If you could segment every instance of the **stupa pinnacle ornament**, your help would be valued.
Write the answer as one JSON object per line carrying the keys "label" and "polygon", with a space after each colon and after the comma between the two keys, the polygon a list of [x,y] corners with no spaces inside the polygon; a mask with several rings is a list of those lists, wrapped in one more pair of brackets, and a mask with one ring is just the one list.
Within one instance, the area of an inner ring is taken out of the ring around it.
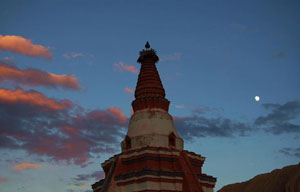
{"label": "stupa pinnacle ornament", "polygon": [[148,50],[150,47],[150,45],[148,41],[147,41],[145,45],[146,50]]}
{"label": "stupa pinnacle ornament", "polygon": [[168,112],[170,102],[165,97],[165,92],[156,67],[156,63],[159,59],[154,49],[150,49],[150,45],[148,41],[145,46],[146,50],[141,51],[137,62],[141,63],[141,67],[135,92],[135,99],[132,103],[133,110],[134,112],[130,119],[127,135],[121,143],[122,152],[112,157],[103,163],[102,166],[105,173],[105,178],[92,185],[93,192],[192,192],[212,192],[216,182],[216,178],[202,173],[202,168],[205,158],[192,152],[187,151],[183,149],[184,142],[177,132],[174,125],[173,118]]}

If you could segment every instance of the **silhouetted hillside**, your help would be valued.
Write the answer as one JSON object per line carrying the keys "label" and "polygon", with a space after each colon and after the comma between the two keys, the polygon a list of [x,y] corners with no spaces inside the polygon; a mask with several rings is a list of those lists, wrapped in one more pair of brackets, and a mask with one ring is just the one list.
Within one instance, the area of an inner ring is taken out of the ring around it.
{"label": "silhouetted hillside", "polygon": [[232,184],[225,186],[218,191],[219,192],[300,192],[300,163],[297,165],[293,165],[285,167],[281,169],[276,169],[269,173],[261,174],[256,176],[250,180],[244,182]]}

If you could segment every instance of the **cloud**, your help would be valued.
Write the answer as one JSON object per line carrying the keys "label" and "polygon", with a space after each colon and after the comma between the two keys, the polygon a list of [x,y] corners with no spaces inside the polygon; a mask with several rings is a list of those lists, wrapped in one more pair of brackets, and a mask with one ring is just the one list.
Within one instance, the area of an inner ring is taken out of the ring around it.
{"label": "cloud", "polygon": [[73,189],[83,189],[90,188],[91,187],[91,183],[85,183],[87,184],[77,185],[71,185],[70,188]]}
{"label": "cloud", "polygon": [[223,137],[246,136],[252,133],[257,132],[261,130],[265,132],[277,135],[285,133],[300,133],[300,125],[296,123],[300,120],[300,101],[290,101],[283,104],[276,104],[270,103],[262,104],[263,107],[270,111],[264,116],[260,116],[256,118],[253,122],[245,123],[235,120],[227,118],[221,116],[217,117],[212,117],[211,114],[208,118],[206,113],[215,111],[216,109],[205,107],[201,107],[197,109],[192,111],[192,115],[184,117],[174,117],[174,122],[177,130],[181,136],[185,139],[190,140],[197,137]]}
{"label": "cloud", "polygon": [[246,31],[250,33],[255,33],[259,32],[259,29],[257,28],[251,28],[246,25],[242,24],[234,23],[230,25],[233,29],[237,30],[243,32],[241,31]]}
{"label": "cloud", "polygon": [[127,118],[119,108],[115,107],[112,107],[108,108],[109,113],[111,113],[111,115],[115,117],[119,120],[120,124],[122,124],[126,123],[127,119]]}
{"label": "cloud", "polygon": [[242,31],[246,30],[248,27],[247,25],[240,24],[234,23],[236,24],[231,24],[230,26],[237,30]]}
{"label": "cloud", "polygon": [[16,53],[23,54],[30,56],[37,57],[43,57],[47,59],[51,59],[52,58],[52,54],[49,52],[49,48],[43,47],[45,46],[33,44],[31,40],[21,37],[22,36],[8,35],[4,36],[0,35],[0,50],[4,50],[11,51]]}
{"label": "cloud", "polygon": [[128,71],[132,73],[137,73],[138,71],[135,67],[135,66],[126,65],[121,61],[120,63],[116,64],[114,64],[115,68],[115,70],[122,72],[125,70],[126,71]]}
{"label": "cloud", "polygon": [[221,117],[214,118],[210,118],[203,116],[198,115],[200,114],[193,113],[193,115],[189,117],[175,117],[174,120],[175,126],[177,130],[182,137],[187,140],[191,140],[197,137],[228,137],[241,136],[245,136],[252,131],[251,127],[244,123]]}
{"label": "cloud", "polygon": [[293,157],[300,158],[300,147],[298,148],[284,148],[279,151],[281,153],[287,156]]}
{"label": "cloud", "polygon": [[[67,59],[79,57],[83,57],[85,55],[81,53],[66,53],[62,55],[65,57],[63,58]],[[89,55],[91,55],[90,53]]]}
{"label": "cloud", "polygon": [[255,125],[264,129],[265,131],[270,132],[276,135],[284,133],[300,133],[300,125],[295,123],[295,120],[299,120],[300,114],[300,102],[298,101],[290,101],[283,104],[275,104],[271,103],[263,104],[261,105],[266,109],[270,111],[266,116],[261,116],[257,118],[256,119],[254,123]]}
{"label": "cloud", "polygon": [[16,171],[21,171],[29,169],[38,169],[44,167],[44,165],[32,163],[22,163],[15,165],[11,168]]}
{"label": "cloud", "polygon": [[[83,188],[87,185],[86,183],[93,183],[102,179],[105,177],[105,173],[102,171],[95,171],[89,174],[79,174],[74,178],[73,179],[74,184],[69,187],[72,189],[80,189],[80,187]],[[82,183],[85,183],[85,184],[82,185]],[[90,188],[90,184],[89,185]]]}
{"label": "cloud", "polygon": [[179,60],[181,58],[182,54],[183,53],[174,53],[170,54],[161,58],[160,57],[160,61],[172,61]]}
{"label": "cloud", "polygon": [[[88,161],[96,155],[100,154],[116,152],[119,148],[119,142],[124,136],[125,128],[127,124],[128,120],[121,110],[116,107],[111,107],[104,110],[96,110],[86,111],[80,106],[75,105],[71,103],[70,107],[58,108],[61,110],[53,110],[53,106],[48,104],[42,105],[29,102],[25,101],[19,102],[8,102],[1,100],[0,105],[0,123],[1,127],[0,134],[0,149],[13,150],[23,150],[29,154],[45,158],[50,161],[61,162],[68,164],[75,164],[84,167],[92,163]],[[60,102],[53,99],[46,98],[42,93],[33,92],[38,95],[41,95],[43,99],[36,98],[35,100],[51,100],[59,106]]]}
{"label": "cloud", "polygon": [[7,62],[9,62],[13,61],[13,58],[9,57],[4,57],[3,60]]}
{"label": "cloud", "polygon": [[78,182],[87,181],[97,181],[103,178],[104,178],[105,175],[103,171],[96,171],[90,174],[80,174],[75,177],[77,178],[73,178],[74,180]]}
{"label": "cloud", "polygon": [[285,53],[286,52],[281,51],[277,53],[272,56],[273,59],[279,59],[277,60],[285,59],[287,57]]}
{"label": "cloud", "polygon": [[69,108],[73,105],[72,104],[69,100],[64,100],[57,102],[56,100],[47,98],[46,96],[38,92],[34,91],[24,91],[21,89],[14,90],[6,89],[0,89],[0,104],[3,103],[10,105],[21,104],[26,105],[37,106],[43,108],[45,108],[51,110],[61,110]]}
{"label": "cloud", "polygon": [[1,178],[0,176],[0,183],[7,182],[7,179],[5,178]]}
{"label": "cloud", "polygon": [[125,92],[133,93],[135,91],[129,88],[125,88],[125,90],[124,88]]}
{"label": "cloud", "polygon": [[180,109],[184,108],[184,105],[182,105],[170,104],[176,108]]}
{"label": "cloud", "polygon": [[43,86],[50,88],[58,88],[58,87],[66,89],[73,89],[78,90],[81,88],[78,84],[78,79],[71,75],[58,75],[40,70],[34,69],[28,69],[22,70],[14,66],[10,65],[0,62],[0,82],[12,82],[18,85],[22,85],[26,87]]}

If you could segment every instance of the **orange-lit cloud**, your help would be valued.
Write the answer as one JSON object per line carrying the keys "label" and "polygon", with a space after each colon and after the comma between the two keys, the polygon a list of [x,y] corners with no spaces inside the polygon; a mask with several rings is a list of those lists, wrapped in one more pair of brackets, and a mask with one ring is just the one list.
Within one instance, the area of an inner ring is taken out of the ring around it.
{"label": "orange-lit cloud", "polygon": [[79,185],[71,185],[70,188],[73,189],[84,189],[89,188],[91,184],[89,183],[85,183],[87,184]]}
{"label": "orange-lit cloud", "polygon": [[127,121],[127,117],[126,116],[119,108],[115,107],[112,107],[108,108],[108,111],[113,115],[118,118],[121,123],[125,123]]}
{"label": "orange-lit cloud", "polygon": [[40,70],[34,69],[30,69],[22,70],[14,66],[8,65],[0,62],[0,82],[8,81],[12,81],[17,84],[21,84],[26,87],[33,86],[44,86],[53,88],[62,87],[62,88],[75,89],[79,90],[81,88],[78,84],[78,79],[71,75],[65,75],[67,74],[59,75],[58,75]]}
{"label": "orange-lit cloud", "polygon": [[133,93],[135,91],[129,88],[125,88],[125,92],[128,92]]}
{"label": "orange-lit cloud", "polygon": [[0,178],[0,183],[5,182],[7,182],[7,179],[5,178]]}
{"label": "orange-lit cloud", "polygon": [[19,163],[21,164],[14,165],[12,168],[13,170],[18,171],[22,171],[28,169],[38,169],[44,167],[44,165],[32,163]]}
{"label": "orange-lit cloud", "polygon": [[133,73],[137,73],[139,71],[134,67],[136,66],[125,65],[122,61],[118,64],[114,64],[115,68],[115,70],[117,70],[121,72],[125,71],[123,70],[129,71]]}
{"label": "orange-lit cloud", "polygon": [[24,91],[21,89],[14,90],[6,89],[0,89],[0,103],[23,104],[27,104],[33,106],[46,107],[47,109],[54,110],[60,110],[69,108],[73,105],[72,104],[69,100],[63,100],[59,102],[55,101],[57,100],[47,98],[46,96],[38,92],[32,91]]}
{"label": "orange-lit cloud", "polygon": [[49,59],[53,58],[52,57],[52,55],[49,51],[49,48],[43,47],[45,46],[33,44],[31,40],[21,37],[22,36],[8,35],[4,36],[0,35],[0,50],[4,50],[11,51],[17,53],[24,54],[29,56],[38,57],[43,57]]}
{"label": "orange-lit cloud", "polygon": [[80,133],[76,128],[69,126],[65,126],[61,129],[64,131],[74,135],[79,135]]}
{"label": "orange-lit cloud", "polygon": [[99,121],[102,123],[113,124],[123,125],[127,122],[127,118],[125,114],[118,108],[113,106],[104,111],[105,110],[95,110],[88,113],[89,119],[91,119]]}

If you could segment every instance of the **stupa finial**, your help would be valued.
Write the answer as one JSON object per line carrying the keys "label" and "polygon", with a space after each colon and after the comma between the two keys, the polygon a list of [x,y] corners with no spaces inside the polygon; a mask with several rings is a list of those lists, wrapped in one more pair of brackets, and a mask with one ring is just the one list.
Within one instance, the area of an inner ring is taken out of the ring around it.
{"label": "stupa finial", "polygon": [[148,41],[147,41],[145,45],[146,50],[149,50],[150,49],[150,45]]}

